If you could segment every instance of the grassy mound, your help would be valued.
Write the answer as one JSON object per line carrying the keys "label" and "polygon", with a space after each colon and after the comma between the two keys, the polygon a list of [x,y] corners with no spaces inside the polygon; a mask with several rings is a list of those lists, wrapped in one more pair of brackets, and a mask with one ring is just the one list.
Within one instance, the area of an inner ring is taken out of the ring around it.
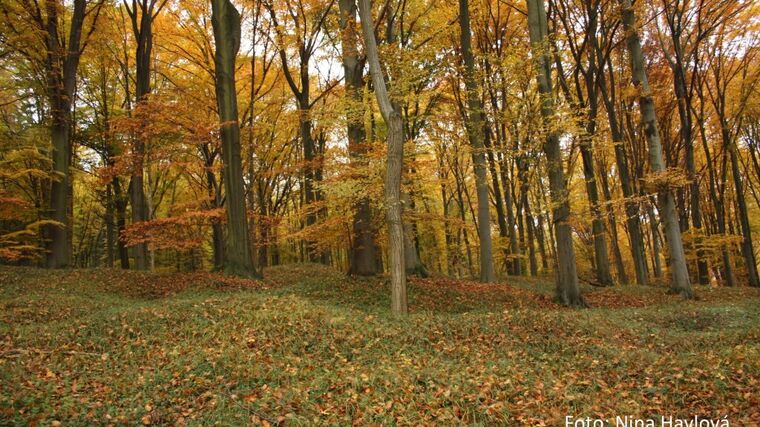
{"label": "grassy mound", "polygon": [[129,424],[314,425],[463,424],[564,425],[564,415],[601,417],[673,415],[687,418],[728,416],[732,425],[756,425],[760,420],[760,292],[749,288],[699,290],[701,300],[684,302],[660,288],[620,287],[609,289],[586,289],[591,310],[569,310],[553,304],[548,281],[528,278],[495,286],[437,278],[413,280],[410,285],[410,317],[398,320],[388,315],[388,286],[382,279],[352,279],[319,265],[298,265],[267,269],[265,282],[232,279],[213,274],[151,274],[109,270],[56,272],[0,267],[0,424],[60,423],[64,425]]}

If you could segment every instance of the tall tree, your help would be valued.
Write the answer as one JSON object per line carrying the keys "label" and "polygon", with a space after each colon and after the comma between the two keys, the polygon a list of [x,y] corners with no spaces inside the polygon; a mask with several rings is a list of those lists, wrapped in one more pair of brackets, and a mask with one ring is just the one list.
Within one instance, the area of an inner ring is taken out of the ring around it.
{"label": "tall tree", "polygon": [[222,143],[222,154],[226,197],[227,231],[225,270],[227,273],[241,276],[256,276],[251,253],[245,202],[245,191],[243,180],[237,100],[235,85],[235,74],[236,58],[240,45],[241,30],[239,13],[229,0],[212,0],[212,21],[215,43],[215,73],[217,102],[220,120],[220,131]]}
{"label": "tall tree", "polygon": [[[50,196],[51,210],[51,219],[58,223],[50,227],[47,266],[53,268],[69,267],[71,261],[69,206],[69,202],[73,196],[70,173],[72,150],[72,126],[71,113],[74,94],[77,70],[82,49],[80,45],[87,1],[81,0],[75,1],[69,32],[68,43],[60,37],[59,26],[61,22],[58,14],[63,2],[50,0],[45,3],[47,15],[44,25],[47,54],[45,65],[47,75],[48,95],[52,114],[51,131],[53,150],[53,169],[57,176],[52,181]],[[42,27],[42,16],[38,16]]]}
{"label": "tall tree", "polygon": [[[130,19],[132,29],[136,42],[135,99],[138,108],[144,105],[151,90],[151,73],[153,38],[153,22],[168,0],[162,0],[159,4],[157,0],[132,0],[130,5],[127,0],[122,0]],[[132,151],[132,174],[129,187],[132,218],[133,224],[150,220],[149,209],[144,187],[144,164],[146,152],[146,141],[139,131],[133,136]],[[148,256],[148,248],[146,243],[141,242],[134,245],[135,265],[136,270],[145,270],[149,269]]]}
{"label": "tall tree", "polygon": [[547,20],[545,7],[542,0],[527,0],[529,32],[538,88],[541,98],[541,113],[546,134],[543,148],[546,156],[550,187],[550,194],[553,206],[552,212],[556,242],[556,296],[562,304],[570,306],[585,306],[585,302],[581,294],[578,281],[576,260],[571,227],[569,223],[570,215],[569,195],[563,169],[559,135],[554,122],[555,110],[551,79],[551,64],[547,34]]}
{"label": "tall tree", "polygon": [[[558,71],[559,83],[566,98],[575,111],[576,120],[580,129],[580,149],[586,190],[591,212],[594,253],[594,268],[599,284],[605,286],[613,284],[606,241],[606,228],[600,204],[600,199],[595,170],[594,153],[594,140],[597,128],[598,102],[598,89],[596,83],[600,69],[596,63],[596,55],[591,51],[591,47],[596,41],[598,26],[599,2],[595,0],[586,0],[580,6],[581,11],[570,12],[565,2],[559,2],[555,18],[566,31],[565,37],[574,61],[572,75],[576,92],[572,94],[563,69],[563,63],[558,55],[554,55]],[[579,22],[574,21],[571,17],[571,13],[583,14]],[[579,26],[580,37],[573,31]]]}
{"label": "tall tree", "polygon": [[472,150],[473,167],[475,171],[478,209],[478,231],[480,242],[480,281],[486,283],[495,281],[491,233],[489,189],[487,179],[487,169],[484,141],[484,128],[483,107],[478,90],[475,75],[475,62],[472,50],[470,21],[468,0],[459,0],[459,16],[461,53],[464,65],[464,77],[467,96],[466,127]]}
{"label": "tall tree", "polygon": [[622,20],[626,33],[626,44],[629,56],[633,84],[638,90],[638,100],[641,118],[641,125],[648,144],[650,169],[657,187],[658,195],[659,212],[663,223],[668,247],[669,265],[672,277],[671,290],[687,298],[693,298],[694,294],[691,285],[686,262],[679,222],[676,210],[674,194],[667,181],[662,145],[660,139],[654,102],[645,67],[645,62],[637,27],[635,13],[630,0],[620,0]]}
{"label": "tall tree", "polygon": [[[313,57],[321,43],[326,22],[335,0],[329,0],[323,5],[312,7],[301,2],[285,2],[287,9],[287,16],[292,18],[298,62],[298,75],[294,77],[289,65],[284,27],[279,23],[277,10],[271,0],[266,0],[265,5],[269,12],[277,38],[283,73],[297,103],[299,111],[299,133],[303,151],[304,170],[303,179],[303,189],[306,212],[306,227],[317,224],[319,210],[312,205],[323,198],[318,185],[322,178],[322,153],[313,133],[313,124],[312,109],[335,85],[331,85],[312,98],[312,85],[310,69]],[[317,247],[316,242],[309,238],[307,242],[307,256],[310,261],[329,263],[329,253]]]}
{"label": "tall tree", "polygon": [[[30,68],[41,72],[40,80],[45,82],[44,91],[49,103],[50,129],[52,144],[52,161],[53,177],[47,198],[49,202],[49,225],[45,228],[47,256],[46,265],[51,268],[62,268],[70,266],[72,261],[70,208],[73,200],[73,187],[70,170],[73,151],[72,144],[73,124],[72,113],[80,58],[95,27],[103,1],[73,0],[73,10],[67,20],[65,16],[68,4],[61,0],[46,0],[41,8],[38,2],[2,3],[0,9],[5,17],[4,28],[11,37],[4,39],[4,44],[30,62]],[[91,17],[89,30],[85,30],[85,19]],[[65,22],[69,22],[68,35],[63,35],[66,29],[62,27]],[[42,37],[29,38],[29,34],[38,34]],[[40,40],[39,46],[29,40]]]}
{"label": "tall tree", "polygon": [[386,85],[381,67],[372,16],[371,4],[370,0],[359,0],[359,10],[367,59],[374,85],[374,91],[384,120],[387,126],[387,144],[388,148],[386,170],[384,182],[385,190],[386,218],[389,236],[389,255],[391,279],[391,303],[393,314],[404,315],[408,313],[404,248],[404,234],[402,218],[401,189],[401,181],[403,166],[403,147],[404,141],[402,117],[400,112],[392,103]]}
{"label": "tall tree", "polygon": [[[342,56],[344,75],[348,144],[352,162],[361,166],[366,163],[365,156],[368,150],[364,128],[363,118],[364,108],[362,94],[364,83],[364,68],[365,60],[359,55],[357,44],[360,37],[356,20],[357,9],[356,0],[339,0]],[[349,266],[350,273],[362,276],[369,276],[377,274],[376,245],[374,231],[372,227],[370,202],[367,197],[362,197],[356,202],[353,220],[353,230],[354,238],[350,249]]]}
{"label": "tall tree", "polygon": [[706,255],[700,246],[703,232],[701,200],[699,179],[696,168],[694,142],[694,109],[693,102],[699,75],[694,68],[698,66],[702,45],[723,22],[736,16],[746,5],[739,2],[735,5],[726,2],[703,0],[695,2],[676,0],[663,0],[663,15],[670,37],[670,50],[665,45],[665,41],[661,38],[662,50],[673,75],[672,81],[676,98],[680,125],[679,134],[685,153],[685,164],[690,183],[688,187],[690,196],[689,200],[692,224],[696,234],[698,283],[705,285],[709,283],[708,268]]}
{"label": "tall tree", "polygon": [[[625,147],[624,131],[618,115],[615,73],[610,56],[605,56],[601,48],[601,43],[593,43],[600,66],[604,69],[599,74],[599,82],[600,94],[606,110],[620,184],[625,201],[625,209],[626,223],[629,239],[631,254],[633,261],[637,284],[645,286],[648,282],[648,273],[645,248],[640,219],[641,209],[638,202],[634,200],[635,195],[632,175],[628,157]],[[607,33],[609,29],[602,20],[602,34]],[[609,76],[609,87],[607,81],[607,76]]]}
{"label": "tall tree", "polygon": [[[715,49],[715,56],[710,64],[710,70],[713,78],[712,87],[707,86],[718,122],[720,135],[724,151],[728,153],[736,200],[736,215],[742,235],[741,248],[747,272],[749,286],[760,287],[760,281],[751,234],[752,230],[745,195],[745,177],[740,168],[738,140],[740,136],[744,114],[748,107],[749,100],[753,98],[760,83],[760,71],[750,69],[757,56],[757,49],[747,49],[758,42],[746,43],[742,40],[730,42],[725,39],[727,29],[723,28],[716,38],[719,42]],[[734,97],[730,99],[732,92]]]}
{"label": "tall tree", "polygon": [[[565,38],[574,61],[571,74],[575,90],[572,94],[563,70],[563,65],[559,55],[555,55],[560,86],[575,112],[580,132],[580,149],[586,190],[591,212],[594,253],[594,268],[599,285],[613,285],[606,239],[607,232],[601,206],[594,161],[594,142],[597,131],[598,101],[599,94],[597,79],[602,70],[597,63],[597,57],[592,48],[597,42],[597,35],[599,28],[599,16],[601,4],[598,0],[584,0],[576,10],[571,10],[565,2],[559,2],[555,18],[565,30]],[[573,14],[579,14],[580,18],[573,19]],[[577,35],[575,29],[579,30]]]}

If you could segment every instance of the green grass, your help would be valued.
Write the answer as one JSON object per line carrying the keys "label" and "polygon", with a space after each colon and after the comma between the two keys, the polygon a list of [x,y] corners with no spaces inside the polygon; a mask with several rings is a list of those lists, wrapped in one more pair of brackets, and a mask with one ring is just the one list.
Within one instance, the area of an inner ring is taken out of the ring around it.
{"label": "green grass", "polygon": [[643,418],[656,415],[729,417],[732,425],[756,425],[760,420],[760,295],[756,289],[699,289],[700,300],[684,302],[660,288],[631,286],[611,289],[584,289],[593,309],[571,310],[556,306],[550,298],[552,285],[545,279],[525,279],[500,285],[485,285],[445,279],[414,280],[410,286],[410,317],[400,320],[388,315],[389,289],[381,279],[353,280],[324,267],[304,265],[270,268],[262,284],[204,273],[160,275],[109,270],[53,272],[0,266],[0,424],[83,425],[103,424],[274,425],[421,425],[564,425],[564,415],[607,417],[629,415]]}

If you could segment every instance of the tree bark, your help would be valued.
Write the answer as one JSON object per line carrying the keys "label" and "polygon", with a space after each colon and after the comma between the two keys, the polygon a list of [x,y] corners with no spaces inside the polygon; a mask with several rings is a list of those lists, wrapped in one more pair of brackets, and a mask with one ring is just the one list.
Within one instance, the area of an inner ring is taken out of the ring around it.
{"label": "tree bark", "polygon": [[388,128],[387,142],[388,146],[387,161],[385,179],[385,189],[386,217],[389,236],[389,257],[391,277],[391,304],[392,312],[397,315],[406,315],[408,311],[404,251],[404,235],[402,219],[402,207],[400,198],[403,163],[403,147],[404,141],[402,117],[399,110],[393,107],[382,72],[374,30],[370,0],[359,0],[359,9],[367,59],[369,63],[375,94],[384,120]]}
{"label": "tree bark", "polygon": [[[501,185],[499,181],[498,176],[495,159],[491,143],[491,132],[487,126],[484,137],[484,142],[487,152],[487,159],[493,187],[494,197],[494,203],[496,208],[497,218],[497,222],[499,229],[499,235],[501,239],[505,240],[508,236],[507,224],[504,209],[504,203],[501,189]],[[508,262],[509,258],[509,253],[504,247],[503,254],[505,262]]]}
{"label": "tree bark", "polygon": [[73,198],[70,171],[72,152],[72,108],[77,73],[81,52],[81,37],[87,2],[83,0],[75,0],[69,28],[68,40],[62,40],[60,34],[60,19],[58,13],[64,6],[63,1],[49,1],[45,3],[47,18],[43,28],[47,53],[45,60],[45,67],[47,83],[47,93],[49,100],[52,119],[51,124],[52,155],[54,175],[50,190],[50,219],[57,223],[47,227],[48,246],[47,263],[48,268],[68,268],[72,262],[71,233],[71,223],[69,215],[69,203]]}
{"label": "tree bark", "polygon": [[[351,162],[361,166],[367,165],[364,156],[368,148],[364,128],[363,118],[364,108],[362,99],[364,60],[359,57],[357,42],[359,36],[356,18],[357,9],[356,0],[339,0],[342,54],[347,105],[346,117],[349,153],[351,157]],[[361,197],[354,206],[353,231],[353,237],[349,258],[349,273],[361,276],[372,276],[377,274],[376,264],[377,252],[374,231],[372,227],[372,215],[369,198]]]}
{"label": "tree bark", "polygon": [[[152,57],[152,45],[153,39],[152,24],[157,14],[167,1],[163,0],[156,11],[157,0],[146,0],[132,1],[132,8],[123,0],[131,20],[133,33],[137,43],[136,52],[136,70],[135,77],[136,87],[135,98],[138,106],[145,103],[151,91],[150,76]],[[144,185],[145,138],[137,133],[133,136],[132,149],[132,174],[129,189],[132,220],[133,224],[149,220],[149,214]],[[134,246],[135,266],[136,270],[145,270],[149,269],[148,248],[146,243],[139,243]]]}
{"label": "tree bark", "polygon": [[731,163],[732,174],[737,205],[737,213],[742,233],[742,241],[741,245],[742,253],[744,257],[747,271],[749,285],[753,287],[760,287],[760,279],[758,275],[757,263],[755,258],[747,207],[744,193],[743,176],[740,171],[737,150],[738,152],[736,141],[729,141],[730,146],[728,147]]}
{"label": "tree bark", "polygon": [[547,160],[547,165],[550,184],[550,194],[553,206],[552,211],[557,249],[556,280],[556,297],[562,304],[570,306],[586,306],[579,288],[575,254],[571,227],[568,222],[570,215],[570,208],[567,189],[563,170],[561,149],[558,132],[552,129],[555,114],[551,78],[550,57],[547,51],[547,34],[546,13],[543,0],[527,0],[529,33],[539,92],[541,96],[541,114],[546,135],[543,147]]}
{"label": "tree bark", "polygon": [[112,185],[111,183],[106,185],[106,192],[105,213],[104,220],[106,228],[105,244],[106,246],[106,265],[108,268],[112,268],[115,260],[114,247],[115,247],[114,210],[114,205]]}
{"label": "tree bark", "polygon": [[[641,124],[648,143],[649,153],[649,163],[653,174],[660,175],[666,172],[652,93],[646,74],[645,65],[640,39],[637,31],[635,14],[630,0],[620,0],[622,19],[626,33],[626,44],[629,51],[633,83],[639,92],[639,105],[641,117]],[[673,191],[665,186],[661,185],[658,191],[659,210],[663,222],[668,246],[669,264],[672,279],[671,290],[687,298],[694,298],[688,272]]]}
{"label": "tree bark", "polygon": [[[698,280],[701,285],[707,285],[709,281],[708,268],[704,252],[701,248],[702,228],[702,214],[700,204],[700,194],[699,183],[696,171],[694,153],[692,104],[692,94],[687,88],[685,59],[681,36],[685,10],[677,6],[673,11],[665,9],[665,15],[670,28],[674,51],[674,58],[665,53],[673,73],[673,82],[679,116],[680,126],[679,134],[685,151],[685,166],[690,181],[689,190],[692,226],[696,229],[695,233],[696,237],[693,244],[697,245],[696,251]],[[687,231],[689,225],[687,216],[684,221]]]}
{"label": "tree bark", "polygon": [[512,184],[509,175],[508,168],[508,162],[505,156],[500,163],[505,206],[506,207],[508,231],[510,243],[510,251],[512,258],[508,262],[508,270],[511,275],[520,275],[522,270],[521,255],[516,228],[516,220],[514,208],[514,199],[512,196]]}
{"label": "tree bark", "polygon": [[[633,261],[637,284],[645,286],[648,282],[648,272],[644,242],[641,225],[640,216],[640,204],[633,200],[635,196],[628,159],[624,144],[624,136],[619,123],[615,107],[615,92],[614,75],[611,62],[607,62],[608,69],[610,76],[610,88],[608,92],[604,70],[600,73],[598,82],[600,89],[601,98],[605,106],[615,155],[615,159],[622,191],[625,198],[625,205],[626,221],[631,253]],[[597,52],[601,63],[601,52]]]}
{"label": "tree bark", "polygon": [[[619,235],[617,227],[617,221],[614,209],[609,203],[612,199],[608,178],[606,173],[602,173],[601,178],[602,188],[605,200],[607,203],[607,216],[610,232],[610,241],[614,258],[619,282],[625,284],[630,283],[626,272],[619,244]],[[606,167],[601,170],[607,170]]]}
{"label": "tree bark", "polygon": [[258,277],[253,265],[245,204],[245,190],[243,180],[237,101],[235,85],[235,62],[240,43],[240,15],[229,0],[212,0],[212,23],[215,41],[215,77],[217,102],[220,119],[220,131],[222,143],[222,154],[226,199],[227,225],[227,241],[225,271],[230,274],[246,277]]}
{"label": "tree bark", "polygon": [[475,66],[471,43],[471,33],[468,0],[459,0],[459,16],[461,49],[464,65],[464,77],[467,94],[466,128],[472,151],[473,168],[475,172],[478,209],[478,232],[480,243],[480,282],[485,283],[494,282],[496,278],[494,274],[490,214],[489,189],[487,179],[487,169],[484,144],[483,140],[484,134],[483,106],[478,93],[475,75]]}

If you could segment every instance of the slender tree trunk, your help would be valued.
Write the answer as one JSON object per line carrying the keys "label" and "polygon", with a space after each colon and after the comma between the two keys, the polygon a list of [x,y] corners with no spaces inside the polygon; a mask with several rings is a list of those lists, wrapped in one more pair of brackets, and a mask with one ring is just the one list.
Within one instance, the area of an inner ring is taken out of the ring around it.
{"label": "slender tree trunk", "polygon": [[732,141],[728,147],[731,163],[732,174],[737,205],[737,214],[742,234],[742,241],[741,246],[746,266],[749,285],[753,287],[760,287],[760,279],[758,275],[757,263],[755,258],[747,207],[744,193],[743,176],[740,171],[738,158],[736,142]]}
{"label": "slender tree trunk", "polygon": [[[540,178],[538,181],[541,193],[541,197],[536,197],[537,204],[539,214],[537,216],[538,225],[537,230],[538,234],[539,252],[541,256],[542,271],[546,273],[549,269],[549,258],[555,259],[554,249],[555,245],[551,225],[549,228],[549,234],[547,238],[545,223],[550,222],[548,219],[548,214],[545,212],[543,207],[546,202],[544,197],[542,181]],[[547,253],[546,248],[546,242],[549,241],[550,250],[550,254]]]}
{"label": "slender tree trunk", "polygon": [[106,227],[106,237],[105,241],[106,247],[106,265],[108,268],[112,268],[115,260],[114,247],[115,247],[114,212],[114,205],[112,185],[110,182],[106,187],[106,203],[104,220]]}
{"label": "slender tree trunk", "polygon": [[[517,156],[517,164],[520,189],[520,203],[523,208],[525,217],[527,240],[526,244],[528,251],[529,268],[531,276],[536,276],[538,273],[538,268],[535,250],[536,228],[529,199],[529,192],[528,159],[523,155]],[[520,149],[516,142],[516,150]]]}
{"label": "slender tree trunk", "polygon": [[[666,173],[654,104],[645,69],[645,63],[637,30],[634,12],[630,0],[620,0],[622,12],[622,20],[626,33],[626,42],[630,57],[633,81],[639,92],[639,105],[643,130],[649,146],[649,162],[652,173],[658,176]],[[659,209],[663,222],[668,245],[669,265],[672,277],[671,290],[687,298],[693,298],[693,293],[688,272],[673,191],[669,188],[661,186],[658,190]]]}
{"label": "slender tree trunk", "polygon": [[550,56],[547,50],[547,34],[546,13],[543,0],[527,0],[529,33],[539,91],[541,98],[541,111],[546,137],[544,146],[550,183],[550,194],[553,206],[552,212],[556,241],[557,252],[556,277],[556,297],[562,304],[570,306],[586,306],[581,295],[578,280],[575,253],[571,226],[568,222],[570,218],[570,208],[567,189],[563,170],[561,149],[558,132],[552,129],[555,113],[551,79]]}
{"label": "slender tree trunk", "polygon": [[[670,63],[673,73],[674,90],[676,97],[680,123],[680,136],[685,152],[685,165],[690,180],[689,189],[692,225],[696,230],[694,244],[698,246],[696,249],[699,284],[705,285],[709,283],[708,269],[704,252],[701,248],[702,222],[702,214],[700,204],[700,198],[699,183],[697,178],[694,155],[694,147],[692,127],[693,120],[691,106],[692,98],[687,88],[686,73],[680,36],[680,20],[683,16],[673,15],[666,13],[670,25],[671,25],[673,44],[675,56]],[[685,228],[688,229],[688,217],[684,216]]]}
{"label": "slender tree trunk", "polygon": [[538,276],[538,267],[535,249],[535,226],[533,217],[530,211],[526,210],[525,215],[525,220],[527,224],[527,244],[529,259],[529,267],[531,276]]}
{"label": "slender tree trunk", "polygon": [[483,108],[477,89],[474,58],[471,45],[471,33],[468,0],[459,0],[459,16],[461,49],[464,65],[464,77],[467,94],[466,126],[472,152],[473,167],[475,171],[478,209],[478,232],[480,243],[480,282],[485,283],[494,282],[496,278],[493,266],[493,258],[491,232],[489,190],[487,179],[487,169],[483,136],[484,127]]}
{"label": "slender tree trunk", "polygon": [[659,231],[659,223],[655,214],[652,202],[648,202],[646,210],[648,219],[649,219],[651,240],[652,252],[652,259],[654,274],[655,278],[660,279],[663,275],[661,259],[661,251],[662,253]]}
{"label": "slender tree trunk", "polygon": [[[712,155],[709,148],[707,131],[705,125],[705,104],[706,102],[702,86],[698,86],[697,95],[699,98],[699,109],[696,116],[700,137],[701,144],[704,151],[705,158],[705,162],[708,172],[708,189],[709,199],[712,203],[714,214],[712,228],[708,233],[715,234],[716,230],[719,235],[725,235],[726,231],[725,213],[723,200],[725,192],[720,189],[725,189],[727,156],[724,151],[722,158],[722,172],[720,188],[718,182],[718,175],[716,171],[716,166],[717,160]],[[721,248],[721,255],[723,266],[723,270],[719,278],[728,286],[734,286],[735,282],[729,249],[729,245],[725,244]]]}
{"label": "slender tree trunk", "polygon": [[593,135],[595,126],[590,123],[587,127],[587,135],[584,136],[580,146],[585,181],[587,194],[589,201],[592,219],[592,227],[594,246],[594,260],[596,277],[600,284],[606,286],[612,285],[613,281],[610,269],[606,238],[606,231],[599,201],[599,197],[591,145],[591,135]]}
{"label": "slender tree trunk", "polygon": [[[504,209],[504,205],[500,182],[499,182],[495,158],[490,141],[491,141],[491,134],[490,130],[486,129],[484,137],[484,142],[487,152],[487,157],[494,193],[494,203],[496,208],[497,218],[497,222],[499,229],[499,235],[501,239],[505,240],[508,236],[507,224]],[[503,253],[506,263],[509,260],[508,251],[504,248]]]}
{"label": "slender tree trunk", "polygon": [[[143,105],[151,91],[150,76],[152,57],[152,24],[155,17],[154,12],[156,0],[141,0],[133,3],[132,8],[126,7],[131,19],[134,36],[137,42],[136,55],[136,70],[135,77],[136,87],[135,98],[138,106]],[[143,136],[138,133],[132,137],[132,174],[129,188],[132,220],[133,224],[149,220],[148,205],[146,200],[144,178],[144,165],[146,150],[146,142]],[[139,243],[134,246],[135,266],[136,270],[145,270],[149,269],[148,248],[146,243]]]}
{"label": "slender tree trunk", "polygon": [[385,179],[385,196],[386,210],[389,238],[389,255],[391,278],[391,307],[394,314],[399,315],[406,315],[408,311],[404,251],[404,235],[402,215],[402,206],[400,197],[403,166],[403,146],[404,140],[402,118],[400,112],[393,107],[386,86],[381,67],[377,45],[375,38],[370,0],[359,0],[359,8],[367,58],[374,85],[375,94],[384,120],[388,128],[387,142],[388,146],[387,161]]}
{"label": "slender tree trunk", "polygon": [[530,275],[535,277],[538,273],[538,268],[534,244],[535,238],[535,225],[529,199],[528,166],[527,159],[522,155],[517,158],[518,168],[518,173],[520,184],[520,190],[521,204],[524,210],[527,235],[527,243],[529,262]]}
{"label": "slender tree trunk", "polygon": [[[404,247],[405,269],[407,276],[428,277],[429,273],[420,258],[418,250],[417,239],[417,234],[415,230],[414,221],[407,217],[403,221],[404,239]],[[401,194],[402,212],[414,211],[414,204],[410,192],[402,190]]]}
{"label": "slender tree trunk", "polygon": [[[357,47],[357,42],[360,37],[356,16],[356,0],[339,0],[342,54],[343,58],[344,78],[346,90],[345,96],[348,104],[346,115],[349,152],[351,156],[351,162],[362,166],[367,165],[364,156],[368,148],[365,136],[363,119],[364,113],[364,108],[362,96],[364,60],[360,59]],[[349,273],[364,276],[371,276],[377,274],[376,265],[377,250],[372,222],[370,203],[368,198],[362,197],[356,204],[354,209],[352,246],[350,250],[349,263]]]}
{"label": "slender tree trunk", "polygon": [[507,159],[502,159],[501,166],[502,183],[504,191],[506,211],[507,211],[507,220],[509,235],[511,259],[508,262],[508,270],[510,274],[516,276],[521,274],[521,255],[516,228],[516,217],[514,211],[514,201],[511,190],[512,186],[510,180],[508,172],[508,164]]}
{"label": "slender tree trunk", "polygon": [[454,274],[451,252],[451,247],[453,239],[449,223],[449,212],[448,193],[446,184],[442,179],[441,186],[441,195],[443,215],[443,225],[445,241],[445,247],[446,271],[448,275],[453,276]]}
{"label": "slender tree trunk", "polygon": [[215,53],[215,72],[217,101],[220,119],[220,129],[222,144],[222,156],[226,196],[227,228],[227,245],[225,270],[227,273],[246,277],[257,276],[252,260],[245,203],[245,192],[243,177],[237,103],[235,85],[235,60],[240,44],[240,15],[229,0],[212,0],[212,22],[216,44]]}
{"label": "slender tree trunk", "polygon": [[117,246],[121,269],[130,269],[129,256],[129,250],[124,239],[124,235],[126,228],[126,217],[127,197],[124,193],[121,186],[121,181],[119,177],[115,177],[113,181],[114,200],[116,215],[117,241]]}
{"label": "slender tree trunk", "polygon": [[[622,283],[627,284],[629,281],[625,268],[619,244],[619,239],[616,216],[612,205],[608,204],[607,207],[607,218],[609,223],[612,249],[619,281]],[[602,173],[601,178],[603,193],[606,201],[611,202],[612,198],[606,173]],[[606,168],[602,168],[602,170],[606,170]]]}
{"label": "slender tree trunk", "polygon": [[[212,169],[215,156],[211,154],[211,151],[206,148],[202,148],[203,153],[206,157],[206,176],[208,191],[208,196],[211,201],[211,208],[217,209],[222,207],[222,198],[216,176]],[[212,245],[214,265],[214,270],[219,271],[223,270],[224,266],[224,240],[223,225],[221,221],[217,219],[212,219]]]}
{"label": "slender tree trunk", "polygon": [[631,253],[633,261],[637,284],[645,286],[648,282],[648,273],[645,249],[640,218],[640,204],[633,200],[635,196],[628,159],[624,144],[624,136],[619,123],[615,108],[613,73],[611,63],[607,62],[611,78],[610,90],[608,91],[604,71],[600,72],[599,81],[600,93],[606,109],[614,149],[616,165],[625,202],[626,221]]}

